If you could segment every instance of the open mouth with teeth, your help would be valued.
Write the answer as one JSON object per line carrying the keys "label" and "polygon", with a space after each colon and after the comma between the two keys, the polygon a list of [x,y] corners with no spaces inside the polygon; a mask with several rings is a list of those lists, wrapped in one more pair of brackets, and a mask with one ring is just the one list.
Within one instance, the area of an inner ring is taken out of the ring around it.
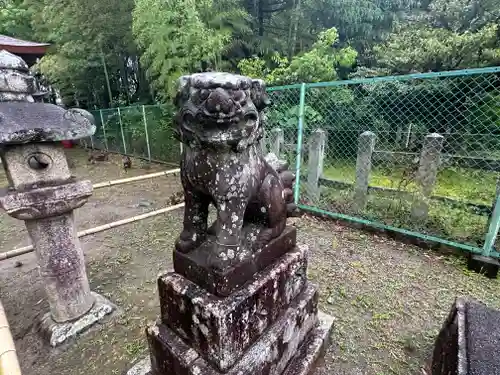
{"label": "open mouth with teeth", "polygon": [[258,124],[259,117],[256,109],[249,97],[249,92],[242,90],[230,90],[219,88],[210,90],[206,89],[199,90],[192,95],[190,102],[184,109],[181,116],[183,128],[187,131],[195,134],[200,141],[210,143],[224,143],[229,144],[236,143],[242,139],[249,136]]}
{"label": "open mouth with teeth", "polygon": [[224,117],[208,116],[200,111],[194,115],[190,112],[184,112],[182,119],[182,126],[187,131],[196,134],[200,140],[209,143],[226,143],[230,144],[250,136],[250,135],[257,125],[258,115],[256,111],[249,112],[243,115],[237,115],[230,117]]}

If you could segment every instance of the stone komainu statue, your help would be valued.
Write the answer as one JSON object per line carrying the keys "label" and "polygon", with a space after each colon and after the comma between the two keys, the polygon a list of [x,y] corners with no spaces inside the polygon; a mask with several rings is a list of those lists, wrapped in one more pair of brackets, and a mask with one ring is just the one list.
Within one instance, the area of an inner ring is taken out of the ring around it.
{"label": "stone komainu statue", "polygon": [[[185,146],[181,160],[181,178],[185,196],[185,213],[183,230],[176,244],[176,251],[188,252],[196,248],[207,239],[207,234],[215,236],[214,250],[211,256],[217,261],[211,262],[215,268],[222,260],[224,264],[236,262],[246,256],[248,251],[264,245],[281,234],[285,228],[287,217],[296,209],[291,200],[295,175],[287,170],[287,163],[279,161],[275,155],[271,154],[264,158],[259,142],[263,135],[264,108],[270,104],[263,81],[226,73],[201,73],[181,77],[176,100],[178,111],[176,118],[177,137]],[[211,227],[207,225],[209,203],[217,208],[217,219]]]}

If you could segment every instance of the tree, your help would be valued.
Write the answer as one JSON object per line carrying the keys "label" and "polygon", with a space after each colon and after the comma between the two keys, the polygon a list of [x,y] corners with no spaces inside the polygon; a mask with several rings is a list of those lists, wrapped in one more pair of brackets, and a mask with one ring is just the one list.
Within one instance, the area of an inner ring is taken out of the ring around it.
{"label": "tree", "polygon": [[381,67],[388,68],[395,73],[439,71],[495,65],[500,63],[500,50],[497,46],[497,40],[498,26],[494,24],[489,24],[475,32],[468,31],[461,33],[442,28],[436,28],[418,25],[401,31],[392,35],[386,43],[376,46],[374,50],[378,63]]}
{"label": "tree", "polygon": [[23,7],[23,0],[0,0],[0,34],[20,38],[25,38],[29,39],[32,35],[32,31],[30,23],[30,17],[29,13],[25,7]]}
{"label": "tree", "polygon": [[133,15],[133,29],[136,40],[143,53],[141,60],[147,68],[148,74],[156,89],[160,90],[163,97],[168,97],[172,94],[175,87],[175,80],[183,74],[202,69],[203,62],[216,68],[223,51],[229,44],[231,40],[232,31],[220,23],[214,22],[211,27],[208,22],[203,22],[202,14],[206,15],[209,9],[215,5],[211,0],[137,0]]}
{"label": "tree", "polygon": [[351,69],[356,60],[357,52],[350,47],[338,48],[334,47],[338,41],[339,37],[336,28],[331,28],[320,33],[311,50],[295,56],[288,64],[288,58],[283,58],[277,54],[274,57],[274,68],[268,68],[265,62],[258,58],[246,59],[240,62],[239,67],[243,74],[265,79],[270,84],[283,84],[301,82],[309,82],[330,81],[338,79],[341,69]]}
{"label": "tree", "polygon": [[134,6],[134,0],[112,0],[105,2],[90,0],[84,3],[77,0],[25,0],[23,5],[30,14],[34,32],[38,38],[52,43],[53,47],[38,65],[38,69],[54,84],[59,88],[68,105],[77,104],[89,108],[125,104],[135,101],[146,101],[149,94],[149,88],[141,69],[131,29],[132,25],[132,10]]}

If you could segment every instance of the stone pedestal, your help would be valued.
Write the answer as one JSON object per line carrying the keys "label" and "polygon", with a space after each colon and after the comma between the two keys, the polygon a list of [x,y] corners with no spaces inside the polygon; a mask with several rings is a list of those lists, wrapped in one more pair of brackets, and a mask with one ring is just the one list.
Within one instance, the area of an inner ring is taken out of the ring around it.
{"label": "stone pedestal", "polygon": [[[296,246],[296,228],[287,228],[282,235],[267,245],[267,252],[282,255],[275,258],[268,257],[268,263],[244,281],[240,279],[241,286],[228,289],[219,289],[205,282],[216,278],[198,279],[197,284],[182,275],[196,275],[204,267],[199,264],[195,266],[177,262],[173,272],[160,277],[158,281],[161,310],[161,319],[147,329],[151,362],[142,361],[128,374],[174,375],[219,374],[242,375],[246,374],[261,375],[304,375],[309,373],[328,342],[333,319],[318,312],[318,292],[316,286],[306,280],[308,250],[306,246]],[[227,295],[223,295],[228,290],[233,290]],[[207,275],[211,270],[205,269]]]}

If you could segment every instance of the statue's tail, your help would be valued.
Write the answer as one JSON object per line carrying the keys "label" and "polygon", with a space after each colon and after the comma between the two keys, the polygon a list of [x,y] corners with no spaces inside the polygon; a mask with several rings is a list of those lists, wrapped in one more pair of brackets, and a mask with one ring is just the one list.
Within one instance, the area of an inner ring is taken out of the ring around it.
{"label": "statue's tail", "polygon": [[289,165],[287,161],[278,159],[278,157],[273,153],[268,153],[265,158],[266,162],[275,170],[284,187],[284,198],[287,204],[287,217],[295,217],[300,215],[298,208],[294,202],[294,187],[296,175],[289,169]]}

